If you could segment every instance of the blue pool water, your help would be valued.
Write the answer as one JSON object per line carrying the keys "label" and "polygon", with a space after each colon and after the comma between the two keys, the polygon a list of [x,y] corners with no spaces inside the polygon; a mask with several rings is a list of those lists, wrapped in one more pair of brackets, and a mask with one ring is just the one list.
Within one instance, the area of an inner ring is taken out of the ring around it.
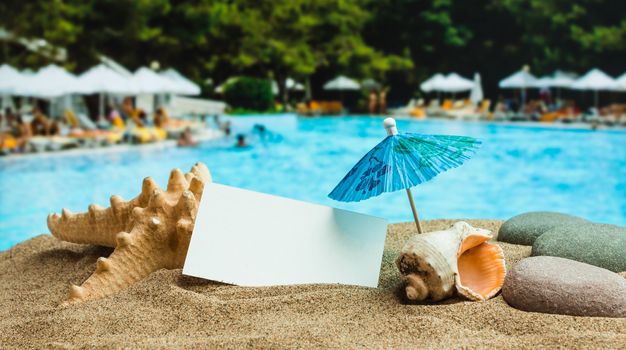
{"label": "blue pool water", "polygon": [[[197,161],[204,162],[210,169],[216,182],[317,203],[325,204],[387,218],[393,222],[412,220],[405,192],[396,192],[358,203],[337,203],[326,197],[333,187],[356,162],[385,136],[381,118],[358,117],[302,119],[291,116],[234,119],[235,132],[250,132],[253,124],[261,122],[276,135],[263,141],[255,137],[250,138],[251,148],[235,150],[233,138],[204,143],[197,148],[156,150],[134,149],[130,151],[80,155],[44,156],[0,159],[0,250],[6,249],[18,242],[47,231],[46,218],[48,213],[66,207],[73,211],[84,211],[91,202],[107,206],[110,194],[119,194],[126,199],[137,195],[144,176],[153,176],[161,185],[165,185],[170,168],[178,167],[186,171]],[[400,131],[439,134],[469,135],[481,139],[484,144],[474,158],[461,167],[440,175],[433,180],[414,188],[413,194],[422,218],[492,218],[505,219],[524,211],[549,210],[565,212],[601,222],[626,225],[626,131],[587,131],[530,126],[442,121],[401,121],[397,122]]]}

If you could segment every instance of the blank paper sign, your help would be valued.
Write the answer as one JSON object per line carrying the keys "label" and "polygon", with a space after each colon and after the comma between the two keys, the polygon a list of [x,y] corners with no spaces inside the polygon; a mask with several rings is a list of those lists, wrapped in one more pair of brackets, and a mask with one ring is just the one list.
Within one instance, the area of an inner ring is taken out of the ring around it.
{"label": "blank paper sign", "polygon": [[383,219],[338,209],[211,183],[205,186],[183,272],[184,274],[242,286],[262,286],[321,283],[334,283],[377,287],[388,222]]}

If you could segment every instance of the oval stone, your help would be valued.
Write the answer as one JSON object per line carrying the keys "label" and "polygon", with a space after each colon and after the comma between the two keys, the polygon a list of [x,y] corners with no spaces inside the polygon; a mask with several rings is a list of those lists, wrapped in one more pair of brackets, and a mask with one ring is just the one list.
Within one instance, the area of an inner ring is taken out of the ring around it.
{"label": "oval stone", "polygon": [[513,307],[525,311],[578,316],[626,317],[626,279],[615,273],[595,266],[567,259],[556,257],[541,256],[526,258],[514,266],[512,270],[508,272],[502,290],[502,295],[506,302]]}
{"label": "oval stone", "polygon": [[589,221],[575,216],[554,212],[529,212],[512,217],[503,223],[499,230],[497,240],[504,242],[522,245],[532,245],[537,238],[547,231],[556,227],[561,226],[584,223],[588,223]]}
{"label": "oval stone", "polygon": [[536,239],[532,249],[531,256],[555,256],[578,261],[601,267],[616,272],[626,271],[626,228],[607,224],[598,224],[589,222],[583,224],[553,228]]}

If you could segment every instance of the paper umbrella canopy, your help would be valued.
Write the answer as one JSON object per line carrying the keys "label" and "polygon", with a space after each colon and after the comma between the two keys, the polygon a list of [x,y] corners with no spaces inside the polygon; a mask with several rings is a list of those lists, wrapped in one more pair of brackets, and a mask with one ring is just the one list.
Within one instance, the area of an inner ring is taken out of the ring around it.
{"label": "paper umbrella canopy", "polygon": [[410,189],[412,187],[418,185],[431,179],[440,173],[452,168],[457,167],[470,158],[481,143],[479,140],[467,136],[433,135],[408,133],[398,134],[395,119],[388,118],[383,122],[388,136],[370,151],[350,170],[328,196],[332,199],[345,202],[352,202],[364,200],[388,192],[406,190],[412,209],[418,232],[422,232]]}

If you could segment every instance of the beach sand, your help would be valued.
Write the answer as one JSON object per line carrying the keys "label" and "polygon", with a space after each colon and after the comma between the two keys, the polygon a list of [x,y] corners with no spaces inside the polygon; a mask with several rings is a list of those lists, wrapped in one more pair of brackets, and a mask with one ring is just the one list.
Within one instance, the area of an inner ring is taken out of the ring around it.
{"label": "beach sand", "polygon": [[[569,348],[626,348],[626,319],[576,317],[523,312],[508,306],[500,295],[484,303],[451,299],[439,304],[409,304],[401,297],[400,276],[394,264],[394,260],[403,242],[415,232],[413,223],[390,225],[378,289],[333,285],[310,285],[257,288],[246,288],[215,283],[183,276],[180,270],[160,270],[136,285],[109,298],[65,307],[57,306],[66,299],[69,283],[79,284],[93,272],[97,258],[110,253],[111,249],[60,242],[48,235],[38,236],[0,254],[0,348],[241,348],[494,348],[564,347]],[[509,267],[530,254],[530,247],[499,243],[504,249]],[[446,228],[456,220],[435,220],[423,223],[426,231]],[[500,221],[468,220],[472,225],[497,231]]]}

